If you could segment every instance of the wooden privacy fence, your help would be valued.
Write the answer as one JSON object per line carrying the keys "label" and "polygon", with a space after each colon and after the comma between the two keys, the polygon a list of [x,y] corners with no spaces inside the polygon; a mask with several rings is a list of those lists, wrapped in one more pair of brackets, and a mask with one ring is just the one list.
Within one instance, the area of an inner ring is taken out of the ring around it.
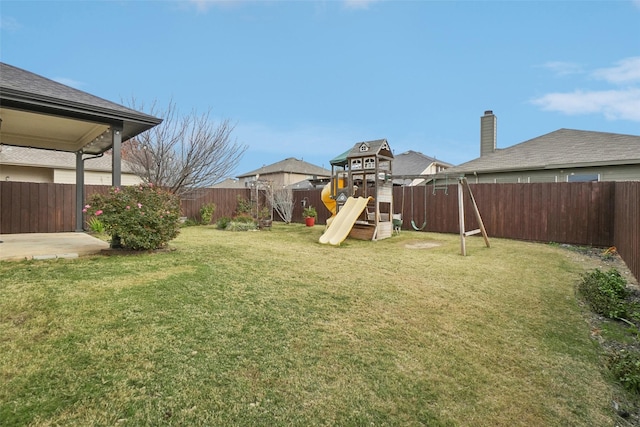
{"label": "wooden privacy fence", "polygon": [[[470,184],[484,222],[490,236],[532,241],[553,242],[595,246],[610,246],[613,239],[616,186],[638,187],[640,183],[588,182],[582,183],[489,184]],[[419,228],[426,223],[422,231],[449,233],[459,233],[457,187],[456,183],[445,190],[438,190],[434,193],[431,186],[405,187],[394,187],[394,213],[401,213],[403,218],[403,229],[412,229],[411,221]],[[295,191],[297,201],[307,197],[318,209],[318,222],[323,224],[329,214],[322,204],[318,190]],[[465,223],[468,229],[479,228],[472,209],[465,211]],[[628,210],[635,208],[638,214],[638,203],[629,206]]]}
{"label": "wooden privacy fence", "polygon": [[216,206],[213,217],[213,222],[222,217],[231,217],[235,215],[238,201],[238,196],[248,201],[250,197],[250,190],[247,188],[233,189],[208,189],[200,190],[182,199],[181,204],[182,215],[186,217],[197,221],[201,221],[200,209],[203,205],[212,203]]}
{"label": "wooden privacy fence", "polygon": [[614,232],[613,241],[617,248],[619,253],[636,278],[640,280],[640,182],[623,182],[615,184],[615,202],[612,214],[614,218]]}
{"label": "wooden privacy fence", "polygon": [[[485,184],[470,184],[489,236],[522,240],[608,247],[614,245],[636,277],[640,277],[640,182],[587,182],[581,183]],[[1,181],[0,186],[0,233],[7,234],[18,233],[75,231],[75,184],[45,184]],[[450,185],[447,191],[439,190],[434,193],[431,187],[394,187],[394,213],[403,213],[403,229],[412,229],[411,220],[420,228],[426,220],[423,231],[449,233],[459,233],[457,190],[456,185]],[[200,207],[207,203],[215,203],[214,221],[221,217],[234,215],[238,196],[249,199],[250,189],[205,189],[182,200],[182,215],[196,220],[200,219]],[[325,224],[330,214],[321,201],[320,189],[294,191],[294,202],[293,222],[302,222],[302,201],[318,209],[317,224]],[[478,223],[469,209],[464,217],[467,229],[478,228]],[[107,191],[108,187],[86,185],[85,195]]]}
{"label": "wooden privacy fence", "polygon": [[[640,182],[584,182],[578,183],[488,184],[470,184],[485,226],[490,237],[542,242],[551,242],[604,247],[615,246],[636,278],[640,278]],[[445,190],[432,191],[432,187],[394,187],[394,211],[403,215],[403,229],[412,230],[411,220],[419,229],[426,222],[423,232],[459,233],[457,187],[454,183]],[[329,214],[321,202],[319,190],[295,191],[297,201],[307,196],[318,208],[318,223],[324,224]],[[465,211],[465,222],[467,230],[479,227],[471,208]],[[294,218],[301,218],[301,208]]]}

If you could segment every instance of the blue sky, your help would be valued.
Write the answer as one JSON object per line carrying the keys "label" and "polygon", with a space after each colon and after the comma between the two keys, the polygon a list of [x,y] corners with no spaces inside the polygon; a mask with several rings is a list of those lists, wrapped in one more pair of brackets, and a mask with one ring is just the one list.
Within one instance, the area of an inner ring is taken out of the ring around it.
{"label": "blue sky", "polygon": [[412,149],[456,165],[479,156],[480,115],[492,109],[498,118],[498,148],[504,148],[562,128],[640,135],[640,0],[572,1],[429,1],[355,0],[257,1],[0,1],[0,6],[0,60],[118,103],[133,97],[139,102],[167,104],[171,98],[183,113],[209,111],[214,119],[229,119],[236,124],[234,138],[249,147],[236,171],[237,175],[292,156],[328,168],[330,160],[360,141],[386,138],[396,154]]}

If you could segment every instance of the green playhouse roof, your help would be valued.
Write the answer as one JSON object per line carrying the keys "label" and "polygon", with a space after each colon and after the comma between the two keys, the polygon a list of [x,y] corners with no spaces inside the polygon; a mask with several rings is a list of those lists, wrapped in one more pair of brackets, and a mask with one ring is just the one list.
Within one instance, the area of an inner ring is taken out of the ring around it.
{"label": "green playhouse roof", "polygon": [[349,149],[338,156],[331,160],[330,159],[330,164],[334,166],[345,166],[347,163],[347,159],[348,155],[351,151],[351,149]]}

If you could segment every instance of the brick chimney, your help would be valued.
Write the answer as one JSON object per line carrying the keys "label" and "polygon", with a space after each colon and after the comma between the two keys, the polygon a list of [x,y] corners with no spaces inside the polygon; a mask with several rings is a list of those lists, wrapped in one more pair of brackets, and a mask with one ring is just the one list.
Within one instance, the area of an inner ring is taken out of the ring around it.
{"label": "brick chimney", "polygon": [[495,152],[497,147],[497,118],[491,110],[487,110],[481,118],[481,142],[480,157]]}

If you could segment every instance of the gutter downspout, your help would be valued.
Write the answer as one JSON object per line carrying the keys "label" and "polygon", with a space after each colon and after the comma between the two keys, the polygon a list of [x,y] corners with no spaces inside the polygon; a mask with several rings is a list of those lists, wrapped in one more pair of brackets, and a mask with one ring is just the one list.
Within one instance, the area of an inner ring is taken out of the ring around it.
{"label": "gutter downspout", "polygon": [[84,232],[84,221],[83,217],[84,197],[84,161],[91,159],[103,157],[103,154],[101,154],[83,159],[83,152],[81,150],[76,152],[76,219],[75,232]]}

